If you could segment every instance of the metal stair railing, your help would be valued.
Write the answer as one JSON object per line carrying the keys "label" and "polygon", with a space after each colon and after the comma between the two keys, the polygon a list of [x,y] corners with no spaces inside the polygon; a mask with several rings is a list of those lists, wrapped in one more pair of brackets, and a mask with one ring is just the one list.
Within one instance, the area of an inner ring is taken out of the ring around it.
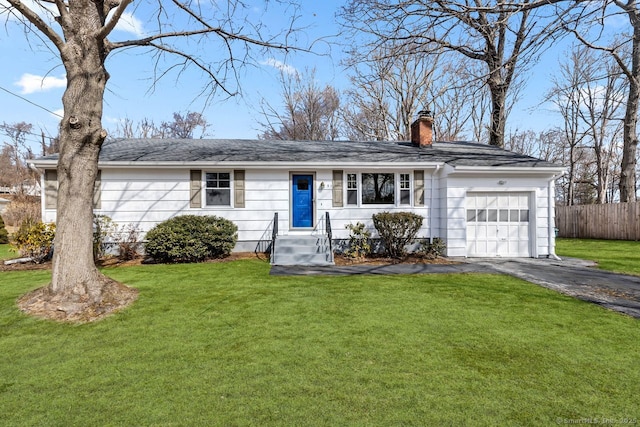
{"label": "metal stair railing", "polygon": [[273,263],[275,255],[276,245],[276,240],[278,233],[278,212],[275,212],[274,215],[272,232],[271,243],[271,253],[270,262]]}
{"label": "metal stair railing", "polygon": [[329,260],[333,263],[334,259],[332,244],[332,231],[330,219],[329,212],[325,212],[325,229],[327,236],[329,245],[330,255],[331,259]]}

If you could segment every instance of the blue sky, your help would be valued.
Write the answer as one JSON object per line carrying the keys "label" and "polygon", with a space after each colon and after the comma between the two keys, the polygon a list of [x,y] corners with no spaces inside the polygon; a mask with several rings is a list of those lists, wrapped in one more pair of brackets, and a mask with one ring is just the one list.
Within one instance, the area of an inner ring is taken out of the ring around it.
{"label": "blue sky", "polygon": [[[346,71],[340,67],[341,47],[318,43],[315,48],[319,54],[294,53],[274,56],[254,54],[257,66],[242,69],[239,76],[243,95],[229,99],[217,98],[208,106],[199,95],[204,84],[202,76],[195,72],[188,73],[178,79],[175,73],[165,77],[150,93],[153,61],[141,48],[114,52],[107,61],[107,69],[111,75],[105,97],[103,127],[114,130],[118,121],[127,118],[136,122],[144,118],[151,118],[158,124],[164,120],[170,120],[173,112],[201,111],[210,123],[209,136],[216,138],[255,138],[260,131],[259,103],[263,97],[273,105],[279,105],[278,67],[285,65],[300,70],[316,67],[319,84],[330,84],[341,90],[347,87]],[[50,112],[60,112],[62,107],[61,98],[65,87],[64,70],[56,56],[37,38],[26,39],[21,26],[10,20],[0,32],[0,48],[2,63],[0,70],[0,102],[2,115],[0,122],[13,123],[21,121],[32,123],[37,134],[42,130],[49,136],[56,136],[59,118]],[[508,128],[542,130],[558,120],[557,116],[545,106],[539,106],[550,79],[563,52],[563,46],[556,46],[544,54],[543,61],[530,70],[524,96],[514,109],[508,123]],[[306,45],[311,41],[336,34],[335,13],[344,1],[326,0],[322,2],[303,1],[298,25],[306,28],[299,36],[300,45]],[[129,7],[133,12],[113,34],[114,40],[134,38],[145,33],[149,24],[142,21],[145,6],[144,2],[136,9]],[[280,28],[288,22],[281,10],[275,10],[259,18],[270,28]],[[5,92],[10,91],[26,100]]]}

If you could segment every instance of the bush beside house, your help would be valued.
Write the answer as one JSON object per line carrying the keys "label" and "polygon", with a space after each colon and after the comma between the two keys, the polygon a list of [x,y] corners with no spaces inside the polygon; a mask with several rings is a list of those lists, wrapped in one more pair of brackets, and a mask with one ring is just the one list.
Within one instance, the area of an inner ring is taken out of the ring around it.
{"label": "bush beside house", "polygon": [[5,244],[9,243],[9,238],[7,229],[6,229],[4,221],[2,217],[0,215],[0,244]]}
{"label": "bush beside house", "polygon": [[387,212],[381,212],[372,216],[374,226],[378,233],[383,244],[386,255],[392,258],[401,258],[406,255],[406,246],[414,241],[423,222],[423,217],[411,212],[397,212],[393,213]]}
{"label": "bush beside house", "polygon": [[11,244],[14,250],[16,250],[21,256],[31,258],[34,263],[38,264],[47,260],[52,254],[56,228],[54,223],[47,223],[37,222],[29,220],[25,220],[20,226],[18,230],[12,235]]}
{"label": "bush beside house", "polygon": [[231,253],[237,241],[237,226],[229,220],[215,216],[182,215],[165,221],[152,228],[146,235],[147,242],[145,246],[146,254],[159,262],[197,262],[209,259],[226,257]]}

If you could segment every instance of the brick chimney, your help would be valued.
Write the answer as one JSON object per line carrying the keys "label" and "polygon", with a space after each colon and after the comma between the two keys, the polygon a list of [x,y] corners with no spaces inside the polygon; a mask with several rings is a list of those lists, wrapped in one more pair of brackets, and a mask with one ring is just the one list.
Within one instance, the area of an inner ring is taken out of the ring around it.
{"label": "brick chimney", "polygon": [[430,110],[423,110],[418,113],[418,117],[411,125],[411,141],[413,145],[422,148],[432,146],[433,138],[433,124],[434,120],[433,115]]}

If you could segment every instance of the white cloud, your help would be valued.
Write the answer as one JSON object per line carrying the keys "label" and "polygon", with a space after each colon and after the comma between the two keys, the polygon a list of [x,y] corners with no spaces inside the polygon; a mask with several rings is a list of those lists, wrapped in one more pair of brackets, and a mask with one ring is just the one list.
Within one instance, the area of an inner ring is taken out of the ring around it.
{"label": "white cloud", "polygon": [[26,73],[21,76],[19,81],[15,82],[15,85],[21,87],[21,94],[28,94],[38,92],[42,92],[57,88],[65,88],[67,83],[65,75],[61,77],[45,76],[40,76]]}
{"label": "white cloud", "polygon": [[53,116],[57,119],[59,119],[63,117],[64,115],[64,109],[62,108],[54,110],[53,111]]}
{"label": "white cloud", "polygon": [[262,65],[265,65],[270,66],[290,75],[294,75],[298,74],[298,71],[293,67],[273,58],[269,58],[264,61],[261,62]]}
{"label": "white cloud", "polygon": [[143,25],[142,21],[135,17],[132,13],[124,12],[116,25],[115,29],[120,31],[129,33],[134,35],[140,37],[145,35],[144,25]]}
{"label": "white cloud", "polygon": [[[22,0],[23,4],[32,10],[49,25],[57,29],[58,27],[54,20],[55,16],[59,15],[54,4],[43,3],[33,0]],[[140,37],[145,35],[144,27],[143,23],[130,12],[124,12],[120,19],[116,25],[115,30],[132,34]],[[0,16],[5,17],[11,21],[21,21],[22,19],[19,12],[9,13],[11,7],[6,0],[0,0]]]}
{"label": "white cloud", "polygon": [[[51,27],[55,23],[54,17],[58,15],[58,13],[55,5],[47,3],[41,4],[40,2],[33,0],[22,0],[21,2],[31,10],[33,11]],[[14,9],[6,0],[0,0],[0,15],[4,20],[5,18],[9,21],[19,22],[24,20],[21,14]]]}
{"label": "white cloud", "polygon": [[114,124],[118,125],[122,123],[123,123],[124,119],[106,115],[104,117],[103,115],[102,121],[110,124]]}

